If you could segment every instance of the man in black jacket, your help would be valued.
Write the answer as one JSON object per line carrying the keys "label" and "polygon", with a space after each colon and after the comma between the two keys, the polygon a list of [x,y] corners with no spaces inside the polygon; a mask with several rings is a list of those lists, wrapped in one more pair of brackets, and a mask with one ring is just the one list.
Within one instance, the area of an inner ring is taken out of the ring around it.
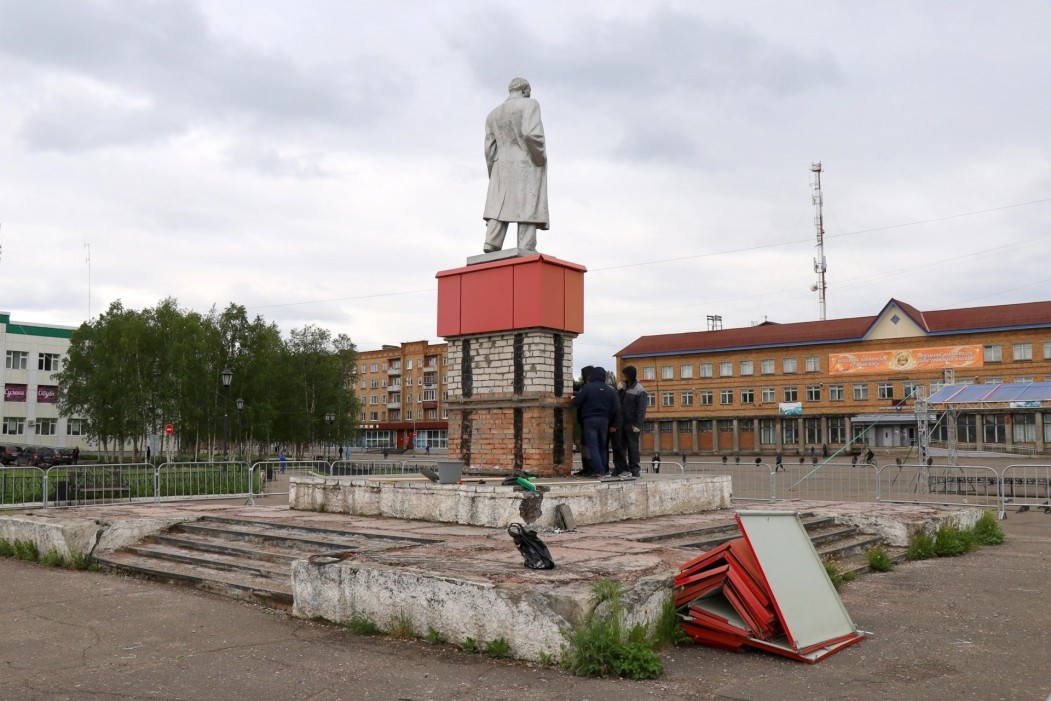
{"label": "man in black jacket", "polygon": [[635,478],[640,476],[640,438],[645,419],[649,396],[641,384],[637,382],[637,369],[633,366],[625,366],[621,373],[624,380],[624,388],[620,394],[622,435],[620,439],[620,443],[626,453],[627,468]]}
{"label": "man in black jacket", "polygon": [[609,474],[609,464],[607,447],[607,436],[610,424],[616,417],[620,406],[616,390],[606,383],[606,370],[601,367],[595,367],[592,371],[587,384],[572,399],[572,405],[580,408],[580,413],[583,423],[584,442],[590,456],[593,470],[596,476],[601,477]]}

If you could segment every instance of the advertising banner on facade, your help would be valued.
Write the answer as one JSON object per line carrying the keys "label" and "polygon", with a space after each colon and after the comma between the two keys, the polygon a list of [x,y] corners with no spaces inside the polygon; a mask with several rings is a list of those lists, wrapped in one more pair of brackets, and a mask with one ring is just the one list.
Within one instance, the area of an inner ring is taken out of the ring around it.
{"label": "advertising banner on facade", "polygon": [[783,402],[779,404],[779,413],[784,416],[801,416],[803,413],[803,408],[801,402]]}
{"label": "advertising banner on facade", "polygon": [[5,385],[5,397],[4,401],[9,402],[26,402],[27,385],[23,384],[13,384],[9,383]]}
{"label": "advertising banner on facade", "polygon": [[57,403],[57,386],[38,386],[37,391],[37,403],[47,403],[52,404]]}
{"label": "advertising banner on facade", "polygon": [[975,368],[982,367],[984,363],[983,348],[980,344],[959,346],[939,347],[848,353],[829,353],[829,366],[830,374],[837,375],[864,374],[888,372],[901,372],[917,370],[937,370],[949,368]]}

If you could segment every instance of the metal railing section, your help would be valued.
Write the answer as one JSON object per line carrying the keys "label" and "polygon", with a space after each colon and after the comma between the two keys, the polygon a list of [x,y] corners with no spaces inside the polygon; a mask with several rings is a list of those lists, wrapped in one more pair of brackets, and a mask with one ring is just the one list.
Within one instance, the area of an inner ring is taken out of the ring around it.
{"label": "metal railing section", "polygon": [[240,497],[250,494],[250,471],[247,464],[234,461],[213,461],[152,464],[144,463],[67,465],[49,467],[43,475],[44,507],[67,507],[183,500],[216,499]]}
{"label": "metal railing section", "polygon": [[1019,507],[1040,508],[1051,511],[1051,464],[1012,464],[1004,468],[1001,473],[1001,482],[1003,497],[1003,511],[1008,505]]}
{"label": "metal railing section", "polygon": [[[737,501],[771,501],[774,497],[773,475],[770,466],[765,463],[744,462],[738,463],[721,462],[689,461],[684,467],[685,474],[731,475],[732,500]],[[662,463],[662,471],[667,464],[677,465],[679,463]]]}
{"label": "metal railing section", "polygon": [[1001,514],[1003,510],[1002,477],[994,468],[985,466],[958,466],[914,464],[888,464],[879,468],[877,501],[885,502],[942,505],[962,505],[994,508]]}
{"label": "metal railing section", "polygon": [[874,501],[878,492],[878,472],[876,466],[863,462],[816,462],[808,461],[804,463],[784,463],[781,470],[775,470],[773,500],[852,501]]}
{"label": "metal railing section", "polygon": [[46,492],[44,480],[45,471],[42,467],[16,466],[0,466],[0,507],[19,508],[29,508],[42,506]]}

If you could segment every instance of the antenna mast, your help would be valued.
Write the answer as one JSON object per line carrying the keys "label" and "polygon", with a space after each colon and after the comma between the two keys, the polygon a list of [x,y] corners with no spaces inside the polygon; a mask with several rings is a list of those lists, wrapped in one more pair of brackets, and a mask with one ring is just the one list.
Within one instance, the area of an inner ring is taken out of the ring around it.
{"label": "antenna mast", "polygon": [[817,291],[819,295],[819,317],[822,321],[826,320],[826,275],[827,265],[824,253],[824,239],[823,216],[822,210],[823,200],[821,188],[821,178],[822,166],[821,162],[812,163],[810,168],[812,175],[811,183],[813,190],[812,200],[815,208],[815,222],[817,241],[817,254],[814,260],[814,270],[818,276],[817,282],[811,286],[811,291]]}

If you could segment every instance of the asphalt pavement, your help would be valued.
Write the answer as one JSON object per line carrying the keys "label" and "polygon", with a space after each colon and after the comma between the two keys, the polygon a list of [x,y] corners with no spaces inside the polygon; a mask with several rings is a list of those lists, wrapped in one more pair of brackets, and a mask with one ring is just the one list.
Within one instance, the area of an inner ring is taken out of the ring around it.
{"label": "asphalt pavement", "polygon": [[538,699],[623,701],[643,699],[732,699],[738,701],[823,699],[1044,700],[1051,694],[1051,515],[1035,511],[1008,516],[1006,543],[957,558],[907,563],[886,574],[868,574],[840,590],[848,612],[869,638],[813,666],[757,652],[731,653],[695,646],[665,650],[665,675],[653,681],[577,678],[559,669],[493,659],[422,641],[359,636],[340,626],[305,620],[197,590],[110,574],[70,571],[5,559],[0,560],[0,699],[184,700],[349,699],[521,701]]}

